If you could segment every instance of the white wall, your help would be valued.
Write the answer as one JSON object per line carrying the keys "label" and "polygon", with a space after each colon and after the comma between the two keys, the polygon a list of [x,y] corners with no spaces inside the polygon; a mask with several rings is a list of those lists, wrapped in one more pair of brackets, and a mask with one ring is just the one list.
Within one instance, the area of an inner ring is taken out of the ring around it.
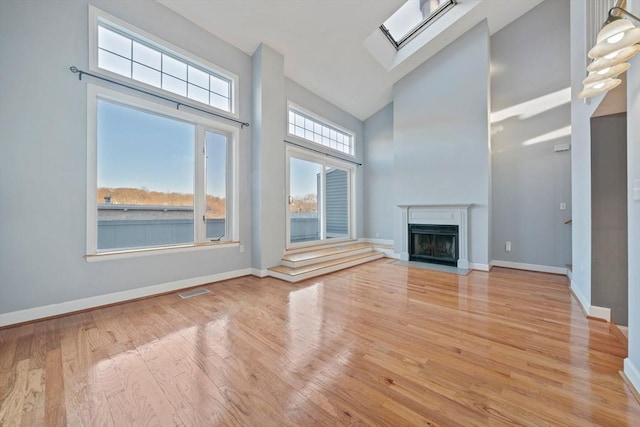
{"label": "white wall", "polygon": [[[633,196],[633,182],[640,179],[640,56],[637,55],[631,62],[631,68],[627,76],[627,151],[628,188],[629,192],[628,201],[628,263],[629,331],[628,357],[625,361],[624,372],[633,383],[637,391],[640,391],[640,200],[635,200]],[[640,0],[628,0],[628,10],[640,17]]]}
{"label": "white wall", "polygon": [[364,124],[364,174],[365,178],[364,189],[364,237],[374,239],[393,240],[393,227],[394,209],[393,200],[390,196],[393,192],[393,104],[390,103],[366,120]]}
{"label": "white wall", "polygon": [[[0,105],[1,109],[0,130],[0,315],[20,310],[120,292],[127,292],[149,286],[243,270],[251,266],[251,231],[250,174],[250,130],[240,131],[240,177],[240,239],[247,249],[244,254],[236,247],[169,254],[161,253],[142,257],[89,263],[85,262],[86,232],[87,82],[105,85],[88,77],[81,81],[68,70],[71,65],[88,70],[88,1],[23,1],[0,1]],[[251,61],[248,56],[190,23],[154,1],[141,0],[134,2],[94,1],[97,7],[142,29],[239,75],[239,115],[244,121],[250,118]]]}
{"label": "white wall", "polygon": [[572,280],[571,287],[583,307],[588,311],[591,305],[591,179],[590,119],[603,97],[592,98],[588,103],[576,96],[582,89],[582,81],[585,77],[587,64],[586,15],[587,3],[583,0],[571,0],[570,9],[571,83],[571,113],[572,135],[571,163],[572,201]]}
{"label": "white wall", "polygon": [[[489,262],[489,196],[490,186],[488,124],[489,76],[489,34],[487,24],[483,21],[394,85],[394,185],[393,192],[394,204],[473,204],[469,214],[470,252],[470,262],[485,268]],[[397,253],[400,236],[408,231],[400,229],[400,209],[395,206],[394,223],[394,237]]]}
{"label": "white wall", "polygon": [[[525,143],[548,133],[571,126],[569,36],[569,0],[547,0],[498,32],[491,36],[491,109],[496,118],[492,123],[492,190],[493,260],[562,268],[571,263],[571,226],[563,223],[571,217],[571,152],[554,152],[554,145],[571,143],[570,135],[526,145]],[[534,114],[531,105],[546,96],[563,90],[567,93],[561,100],[542,107]],[[512,242],[511,253],[505,250],[506,241]],[[560,210],[560,203],[566,203],[566,210]]]}

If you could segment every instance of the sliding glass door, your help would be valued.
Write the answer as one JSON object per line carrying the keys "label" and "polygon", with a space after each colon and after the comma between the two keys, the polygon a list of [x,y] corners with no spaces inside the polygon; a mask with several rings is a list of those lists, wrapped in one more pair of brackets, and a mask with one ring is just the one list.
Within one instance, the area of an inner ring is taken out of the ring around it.
{"label": "sliding glass door", "polygon": [[321,227],[322,197],[322,165],[314,162],[290,156],[289,163],[289,190],[288,203],[290,244],[314,242],[322,239]]}
{"label": "sliding glass door", "polygon": [[287,152],[287,180],[288,184],[287,211],[287,247],[306,246],[321,243],[326,243],[330,240],[345,240],[351,238],[353,206],[352,202],[354,169],[350,166],[339,161],[331,161],[322,156],[318,156],[299,150],[289,148]]}

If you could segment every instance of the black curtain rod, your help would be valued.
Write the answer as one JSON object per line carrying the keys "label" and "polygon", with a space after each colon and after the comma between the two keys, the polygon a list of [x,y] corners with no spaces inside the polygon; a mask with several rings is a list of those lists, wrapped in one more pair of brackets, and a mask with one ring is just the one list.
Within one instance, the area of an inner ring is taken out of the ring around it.
{"label": "black curtain rod", "polygon": [[251,125],[247,122],[243,122],[239,120],[220,114],[187,104],[141,89],[113,80],[81,70],[74,66],[70,66],[70,72],[79,74],[78,79],[82,81],[82,76],[85,75],[111,83],[155,97],[176,104],[176,109],[180,109],[180,106],[185,106],[192,109],[208,114],[230,121],[240,124],[241,128],[248,127]]}
{"label": "black curtain rod", "polygon": [[343,161],[360,166],[362,166],[362,164],[352,160],[342,158],[342,157],[318,150],[290,141],[284,140],[285,143],[299,147],[306,150],[314,152]]}

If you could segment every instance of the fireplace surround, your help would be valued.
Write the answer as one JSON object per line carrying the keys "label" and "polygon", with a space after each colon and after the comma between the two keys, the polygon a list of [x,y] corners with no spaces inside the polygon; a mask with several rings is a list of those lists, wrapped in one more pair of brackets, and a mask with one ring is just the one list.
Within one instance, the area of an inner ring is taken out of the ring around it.
{"label": "fireplace surround", "polygon": [[[399,205],[401,212],[401,234],[400,249],[401,247],[400,260],[411,261],[410,253],[411,249],[410,234],[410,225],[418,231],[421,227],[415,226],[430,226],[441,233],[446,232],[451,234],[452,227],[437,228],[441,226],[457,226],[457,241],[451,243],[457,251],[457,260],[447,256],[450,265],[463,269],[469,269],[468,214],[471,204],[455,204],[453,205]],[[429,259],[422,257],[412,259],[425,262],[434,262],[434,259]],[[428,242],[422,242],[425,247],[429,246]],[[433,258],[445,258],[437,255]],[[447,250],[451,251],[451,247]]]}

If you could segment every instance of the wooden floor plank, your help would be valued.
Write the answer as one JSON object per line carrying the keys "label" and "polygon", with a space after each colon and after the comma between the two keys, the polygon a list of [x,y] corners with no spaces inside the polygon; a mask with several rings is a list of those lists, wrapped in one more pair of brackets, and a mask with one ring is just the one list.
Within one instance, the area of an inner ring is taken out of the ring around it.
{"label": "wooden floor plank", "polygon": [[15,365],[15,369],[12,383],[7,386],[7,393],[0,405],[0,425],[20,425],[23,413],[23,406],[27,393],[28,371],[29,359],[21,359]]}
{"label": "wooden floor plank", "polygon": [[45,393],[44,397],[45,401],[45,424],[51,426],[62,426],[67,425],[66,408],[64,397],[64,376],[63,372],[61,350],[58,348],[48,352],[46,357],[44,378],[45,382],[44,389]]}
{"label": "wooden floor plank", "polygon": [[640,406],[619,376],[627,346],[606,323],[585,318],[569,290],[564,276],[496,268],[463,276],[398,265],[389,260],[382,260],[294,284],[268,278],[245,277],[203,286],[211,292],[184,300],[169,294],[21,326],[0,330],[0,425],[67,425],[310,426],[314,425],[541,426],[640,426]]}

